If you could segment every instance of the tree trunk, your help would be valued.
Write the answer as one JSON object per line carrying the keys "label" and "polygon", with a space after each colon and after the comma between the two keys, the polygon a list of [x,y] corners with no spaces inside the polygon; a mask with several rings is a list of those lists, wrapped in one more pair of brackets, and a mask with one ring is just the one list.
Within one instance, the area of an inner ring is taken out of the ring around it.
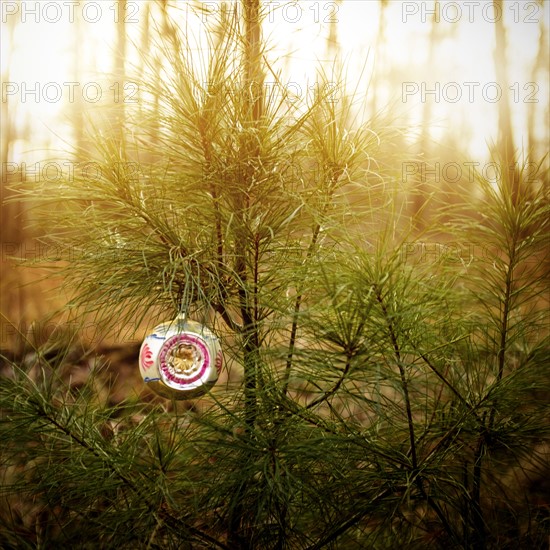
{"label": "tree trunk", "polygon": [[[426,169],[419,169],[414,182],[413,217],[416,227],[420,230],[426,226],[426,222],[424,209],[426,204],[426,198],[429,191],[426,184]],[[425,167],[430,149],[430,128],[432,116],[432,105],[430,100],[426,100],[423,105],[421,131],[420,139],[418,144],[421,161],[421,166]],[[429,41],[427,66],[431,67],[435,66],[435,56],[440,35],[438,31],[438,15],[440,11],[438,0],[436,0],[432,20]]]}
{"label": "tree trunk", "polygon": [[126,49],[127,40],[125,20],[126,20],[127,0],[118,0],[118,13],[116,33],[116,47],[113,72],[114,74],[114,84],[118,93],[115,94],[114,112],[114,116],[112,128],[115,132],[119,132],[122,136],[125,120],[125,103],[124,105],[125,92],[124,88],[126,75],[125,71]]}
{"label": "tree trunk", "polygon": [[[247,235],[247,218],[245,214],[250,204],[251,197],[248,191],[253,180],[255,167],[252,165],[244,171],[239,191],[239,197],[236,212],[239,218],[237,239],[240,243],[235,263],[235,270],[239,277],[239,302],[242,321],[241,337],[243,348],[244,386],[244,419],[247,432],[251,434],[256,423],[258,403],[257,398],[259,370],[260,366],[258,326],[258,316],[255,310],[257,273],[251,273],[248,257],[252,252]],[[251,128],[258,127],[263,113],[263,84],[264,78],[261,59],[262,45],[260,7],[260,0],[243,0],[245,32],[244,41],[244,55],[245,73],[243,87],[245,91],[243,99],[247,103],[245,124]],[[228,542],[233,549],[244,550],[253,549],[253,541],[246,526],[246,518],[249,513],[246,504],[246,496],[249,489],[249,481],[244,481],[235,497],[235,503],[229,519]],[[260,153],[259,144],[252,145],[246,142],[246,154],[255,159]]]}
{"label": "tree trunk", "polygon": [[506,32],[503,21],[504,8],[502,0],[492,0],[495,12],[495,47],[494,56],[496,80],[503,92],[498,105],[499,112],[498,125],[498,156],[501,163],[501,173],[510,189],[513,203],[516,204],[519,199],[519,171],[516,165],[516,158],[512,126],[510,106],[508,96],[506,41]]}
{"label": "tree trunk", "polygon": [[377,102],[377,92],[380,83],[384,83],[387,76],[384,71],[385,71],[385,56],[381,53],[385,51],[385,43],[386,39],[385,34],[385,16],[388,0],[380,0],[380,9],[379,22],[377,34],[375,51],[376,61],[375,69],[373,77],[372,90],[372,117],[376,116],[378,107]]}
{"label": "tree trunk", "polygon": [[[547,31],[544,24],[544,19],[541,18],[539,25],[539,38],[537,55],[531,71],[531,82],[536,84],[540,71],[544,76],[548,66],[547,35]],[[532,101],[527,103],[528,150],[528,155],[531,162],[536,162],[542,152],[539,153],[539,141],[537,138],[535,128],[535,121],[537,117],[537,112],[538,102]],[[549,139],[546,139],[542,142],[547,143]],[[540,115],[544,118],[544,112]]]}

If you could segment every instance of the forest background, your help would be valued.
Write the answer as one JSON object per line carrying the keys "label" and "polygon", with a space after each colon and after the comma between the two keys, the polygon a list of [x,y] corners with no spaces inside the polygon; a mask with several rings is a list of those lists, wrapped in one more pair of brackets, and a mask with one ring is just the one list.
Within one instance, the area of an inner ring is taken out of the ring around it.
{"label": "forest background", "polygon": [[[549,457],[549,252],[548,119],[549,115],[548,2],[269,1],[205,2],[183,1],[2,2],[2,201],[0,450],[0,545],[4,547],[105,547],[273,549],[370,548],[547,548],[550,540]],[[163,400],[141,381],[137,365],[140,342],[147,330],[182,313],[211,328],[221,340],[225,366],[212,392],[197,400]]]}
{"label": "forest background", "polygon": [[[343,65],[345,77],[330,83],[335,100],[347,84],[366,97],[361,116],[364,121],[382,112],[388,125],[401,131],[386,158],[401,181],[401,195],[413,215],[424,201],[417,193],[421,189],[444,193],[447,188],[474,187],[475,171],[497,182],[502,168],[491,156],[498,147],[518,150],[510,164],[524,164],[534,174],[537,162],[547,153],[549,138],[549,46],[550,2],[538,1],[471,2],[395,1],[343,1],[309,0],[300,2],[266,2],[264,26],[272,58],[283,76],[280,83],[268,75],[263,85],[276,97],[288,93],[311,100],[319,94],[318,65],[330,71],[336,60]],[[19,259],[54,259],[56,251],[46,247],[28,227],[30,214],[18,203],[7,204],[9,182],[46,179],[55,183],[66,173],[83,171],[71,149],[87,149],[86,134],[92,121],[108,118],[113,109],[138,106],[142,99],[136,78],[144,69],[144,58],[158,56],[151,42],[154,29],[166,32],[171,15],[186,25],[186,33],[198,33],[201,25],[216,18],[223,6],[237,11],[237,2],[202,2],[211,12],[197,14],[199,3],[190,0],[150,2],[144,0],[109,2],[2,2],[1,69],[2,86],[1,153],[2,232],[1,237],[1,346],[9,348],[21,329],[26,333],[37,320],[46,318],[64,302],[57,291],[43,293],[47,285],[26,285],[41,278],[37,270],[13,269]],[[461,259],[484,253],[476,243],[456,243],[452,250],[436,240],[411,247],[410,254],[430,261],[447,253]],[[101,337],[92,323],[86,330],[87,338],[97,341]],[[33,332],[50,332],[58,321],[54,321]],[[401,150],[401,161],[396,165],[392,150]],[[90,164],[85,170],[97,178],[97,168]],[[376,162],[386,163],[381,153]]]}

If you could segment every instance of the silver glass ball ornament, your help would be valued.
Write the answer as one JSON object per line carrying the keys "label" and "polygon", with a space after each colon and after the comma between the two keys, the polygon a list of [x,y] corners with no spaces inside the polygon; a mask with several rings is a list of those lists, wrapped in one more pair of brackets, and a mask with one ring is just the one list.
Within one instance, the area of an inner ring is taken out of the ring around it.
{"label": "silver glass ball ornament", "polygon": [[160,324],[143,340],[139,356],[139,367],[142,378],[151,389],[163,397],[180,400],[190,399],[202,396],[212,388],[218,379],[223,363],[223,357],[219,340],[208,328],[197,322],[180,318]]}

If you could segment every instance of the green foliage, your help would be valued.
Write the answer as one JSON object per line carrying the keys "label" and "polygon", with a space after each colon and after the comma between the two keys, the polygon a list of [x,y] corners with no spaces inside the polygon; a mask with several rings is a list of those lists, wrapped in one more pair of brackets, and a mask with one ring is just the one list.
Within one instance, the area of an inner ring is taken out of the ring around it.
{"label": "green foliage", "polygon": [[[214,327],[223,341],[227,364],[242,375],[237,384],[219,385],[195,407],[165,406],[131,399],[112,405],[104,391],[99,364],[81,388],[72,387],[68,357],[38,355],[30,366],[7,360],[0,395],[3,482],[0,533],[2,547],[241,548],[274,549],[369,548],[544,548],[549,535],[548,500],[538,499],[531,487],[548,472],[549,419],[548,248],[549,202],[546,173],[539,172],[540,186],[523,180],[519,198],[507,181],[479,181],[480,200],[474,197],[445,211],[445,222],[420,239],[407,232],[408,221],[395,204],[401,159],[392,159],[397,176],[375,169],[379,142],[392,139],[380,120],[359,125],[352,97],[319,95],[310,103],[286,96],[275,99],[258,92],[258,77],[274,70],[255,41],[253,13],[241,21],[222,11],[222,21],[211,31],[207,57],[198,62],[189,43],[174,32],[161,43],[166,69],[144,97],[151,100],[122,133],[98,136],[92,158],[101,168],[99,178],[70,178],[54,188],[50,182],[41,191],[52,242],[68,256],[62,271],[75,296],[72,305],[114,324],[131,325],[168,318],[183,310]],[[460,259],[412,257],[407,252],[429,237],[437,243],[479,243],[483,253]]]}

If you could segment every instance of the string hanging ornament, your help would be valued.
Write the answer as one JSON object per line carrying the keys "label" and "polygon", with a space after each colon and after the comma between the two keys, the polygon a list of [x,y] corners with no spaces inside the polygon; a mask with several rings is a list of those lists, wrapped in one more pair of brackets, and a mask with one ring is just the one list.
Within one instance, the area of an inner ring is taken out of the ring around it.
{"label": "string hanging ornament", "polygon": [[219,340],[209,328],[195,321],[188,320],[185,314],[181,313],[174,320],[160,324],[154,328],[152,332],[145,337],[140,350],[139,359],[140,374],[147,386],[162,397],[179,400],[191,399],[202,396],[212,388],[218,379],[223,363],[223,356]]}

